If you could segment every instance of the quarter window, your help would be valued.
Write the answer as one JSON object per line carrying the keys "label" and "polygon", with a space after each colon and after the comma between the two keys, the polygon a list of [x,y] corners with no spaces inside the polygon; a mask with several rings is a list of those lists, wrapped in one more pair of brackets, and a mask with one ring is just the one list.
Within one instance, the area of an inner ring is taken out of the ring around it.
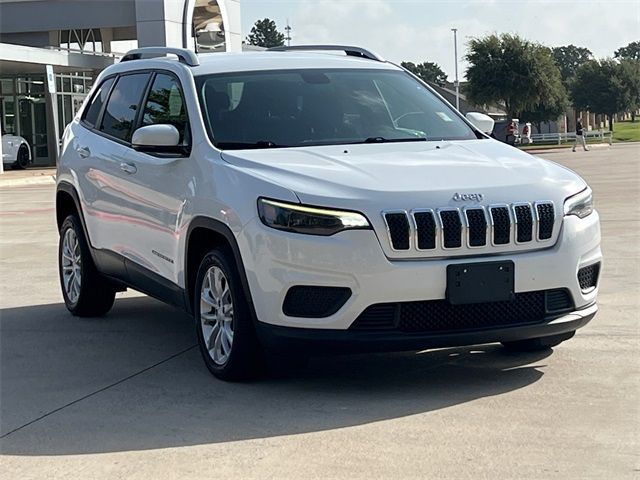
{"label": "quarter window", "polygon": [[85,112],[84,121],[92,127],[96,126],[101,109],[107,98],[107,96],[114,81],[114,78],[109,78],[102,83],[93,97],[90,104]]}
{"label": "quarter window", "polygon": [[130,141],[138,107],[141,101],[149,75],[148,73],[122,75],[118,80],[109,98],[102,121],[100,129],[103,132],[113,137],[126,141]]}
{"label": "quarter window", "polygon": [[157,74],[154,80],[147,99],[143,113],[142,126],[157,124],[170,124],[176,127],[180,135],[180,140],[182,144],[188,144],[187,119],[186,110],[182,93],[178,80],[173,76],[165,74]]}

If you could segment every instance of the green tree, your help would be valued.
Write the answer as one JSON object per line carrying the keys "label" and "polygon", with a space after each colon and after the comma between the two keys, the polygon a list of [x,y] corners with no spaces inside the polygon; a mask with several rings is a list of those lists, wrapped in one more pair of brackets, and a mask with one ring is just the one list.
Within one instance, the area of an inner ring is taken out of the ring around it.
{"label": "green tree", "polygon": [[285,35],[277,30],[277,26],[273,20],[266,18],[265,19],[256,21],[250,33],[247,37],[247,44],[268,48],[273,47],[284,46]]}
{"label": "green tree", "polygon": [[[466,58],[470,65],[466,72],[468,84],[465,90],[469,99],[477,104],[503,103],[509,119],[519,116],[523,112],[536,110],[536,106],[543,105],[546,98],[562,98],[564,90],[558,68],[553,59],[550,49],[539,44],[527,41],[516,35],[504,34],[499,36],[494,34],[480,39],[472,39],[469,43],[469,51]],[[552,105],[547,105],[549,110]]]}
{"label": "green tree", "polygon": [[572,45],[555,47],[552,50],[554,60],[560,71],[562,80],[566,86],[573,77],[578,67],[588,61],[592,58],[592,53],[589,49]]}
{"label": "green tree", "polygon": [[623,106],[626,106],[625,110],[631,112],[632,122],[635,122],[636,118],[636,112],[640,107],[640,60],[628,58],[624,58],[620,60],[618,72],[619,77],[623,87],[623,93],[624,97],[622,102]]}
{"label": "green tree", "polygon": [[530,110],[525,110],[520,113],[521,120],[527,122],[531,122],[536,125],[538,132],[541,133],[541,123],[555,120],[564,115],[569,105],[566,90],[558,90],[558,95],[548,97],[543,99]]}
{"label": "green tree", "polygon": [[437,63],[429,62],[424,62],[416,65],[412,62],[402,62],[401,66],[422,79],[426,82],[432,82],[441,85],[447,82],[447,76]]}
{"label": "green tree", "polygon": [[629,108],[629,100],[625,90],[625,86],[620,77],[620,64],[611,58],[602,60],[591,60],[578,68],[574,79],[571,83],[571,95],[576,108],[607,115],[609,119],[609,129],[613,131],[613,115]]}
{"label": "green tree", "polygon": [[628,44],[628,45],[617,50],[614,53],[615,58],[626,59],[631,59],[640,60],[640,41],[635,41]]}

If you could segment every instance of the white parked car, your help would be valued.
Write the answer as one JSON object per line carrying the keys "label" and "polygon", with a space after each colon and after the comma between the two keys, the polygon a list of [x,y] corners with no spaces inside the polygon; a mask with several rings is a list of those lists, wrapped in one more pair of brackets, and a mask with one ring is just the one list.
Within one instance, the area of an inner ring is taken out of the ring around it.
{"label": "white parked car", "polygon": [[1,138],[2,140],[2,161],[5,166],[22,169],[26,168],[32,163],[31,151],[27,142],[23,137],[10,134],[3,134]]}
{"label": "white parked car", "polygon": [[60,231],[59,263],[62,291],[67,308],[78,316],[103,315],[113,306],[115,292],[131,287],[192,313],[202,356],[210,371],[222,379],[242,379],[261,371],[266,353],[296,353],[403,350],[500,342],[512,350],[548,349],[571,337],[595,315],[601,260],[599,218],[586,182],[568,169],[512,148],[488,137],[494,122],[480,113],[463,117],[417,77],[369,52],[359,48],[316,46],[277,51],[199,55],[180,49],[151,48],[133,51],[100,75],[85,105],[65,131],[57,178],[57,220]]}

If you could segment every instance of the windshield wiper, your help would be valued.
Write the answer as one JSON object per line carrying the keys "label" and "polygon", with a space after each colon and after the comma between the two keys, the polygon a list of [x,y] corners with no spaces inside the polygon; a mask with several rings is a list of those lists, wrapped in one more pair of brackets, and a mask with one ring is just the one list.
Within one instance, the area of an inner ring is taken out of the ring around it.
{"label": "windshield wiper", "polygon": [[408,142],[427,141],[426,137],[414,137],[392,138],[387,138],[379,136],[375,137],[369,137],[361,143],[383,143],[404,142]]}
{"label": "windshield wiper", "polygon": [[284,148],[289,146],[277,144],[271,141],[265,140],[254,142],[219,142],[215,145],[220,149],[256,149],[279,148]]}

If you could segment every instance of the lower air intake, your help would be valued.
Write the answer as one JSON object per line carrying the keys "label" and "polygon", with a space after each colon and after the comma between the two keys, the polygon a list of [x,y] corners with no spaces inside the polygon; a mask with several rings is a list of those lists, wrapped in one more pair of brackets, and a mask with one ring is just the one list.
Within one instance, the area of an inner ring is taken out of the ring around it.
{"label": "lower air intake", "polygon": [[334,314],[344,305],[351,295],[351,289],[342,287],[294,286],[290,288],[285,297],[283,305],[283,313],[288,316],[294,317],[313,318],[323,318]]}
{"label": "lower air intake", "polygon": [[409,333],[442,333],[540,323],[548,319],[575,308],[570,295],[564,288],[555,290],[518,293],[513,301],[456,305],[452,305],[446,300],[440,300],[378,304],[368,307],[351,326],[350,330],[367,331],[399,331]]}
{"label": "lower air intake", "polygon": [[596,263],[582,268],[578,271],[578,279],[580,286],[583,291],[589,290],[596,287],[598,282],[599,275],[600,269],[600,263]]}

